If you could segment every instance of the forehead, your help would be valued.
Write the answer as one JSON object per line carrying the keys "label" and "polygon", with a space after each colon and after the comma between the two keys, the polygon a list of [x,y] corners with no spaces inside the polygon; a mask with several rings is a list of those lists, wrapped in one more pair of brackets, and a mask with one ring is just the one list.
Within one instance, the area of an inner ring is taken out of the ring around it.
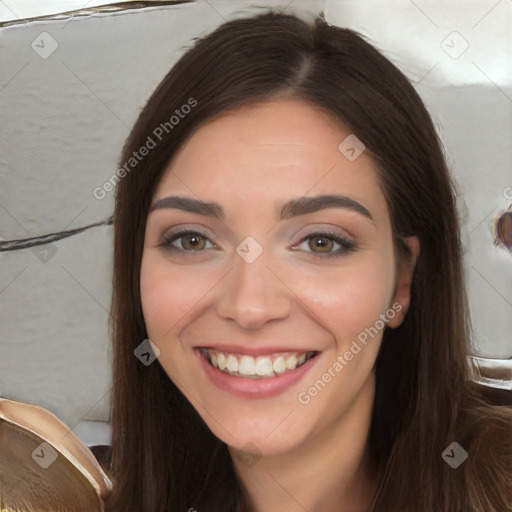
{"label": "forehead", "polygon": [[253,208],[262,207],[269,202],[277,203],[284,198],[335,192],[349,194],[355,199],[374,203],[374,208],[382,207],[383,197],[378,184],[377,173],[373,160],[364,152],[352,162],[339,149],[340,144],[351,135],[350,130],[330,112],[299,99],[291,98],[280,98],[246,106],[222,114],[199,128],[174,156],[155,193],[155,201],[170,192],[196,196],[202,199],[215,198],[220,202],[224,198],[232,204],[252,204]]}

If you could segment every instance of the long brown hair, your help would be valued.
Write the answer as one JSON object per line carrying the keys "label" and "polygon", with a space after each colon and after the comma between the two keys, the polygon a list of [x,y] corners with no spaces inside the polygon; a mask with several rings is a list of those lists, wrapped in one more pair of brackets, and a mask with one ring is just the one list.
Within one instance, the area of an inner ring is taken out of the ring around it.
{"label": "long brown hair", "polygon": [[[421,248],[413,279],[410,310],[400,328],[385,331],[376,366],[376,392],[369,442],[370,455],[384,475],[375,506],[375,512],[483,512],[512,510],[510,408],[487,403],[471,380],[466,358],[471,349],[469,323],[464,286],[454,188],[435,128],[417,92],[402,73],[356,32],[327,24],[321,16],[310,24],[293,16],[270,11],[253,17],[231,20],[195,43],[171,69],[147,102],[126,142],[120,160],[120,168],[151,139],[156,145],[122,176],[116,188],[113,292],[112,303],[113,363],[113,387],[111,396],[112,456],[110,468],[115,486],[105,505],[108,511],[174,512],[194,509],[200,512],[234,512],[247,506],[226,445],[216,438],[157,362],[146,366],[134,356],[134,350],[147,336],[141,305],[139,283],[146,217],[157,185],[175,152],[204,122],[232,108],[282,95],[293,95],[335,114],[364,144],[378,166],[380,182],[389,210],[398,256],[407,257],[402,237],[419,236]],[[469,457],[457,470],[450,467],[440,455],[454,441],[467,450]],[[169,121],[183,105],[194,106],[180,111],[179,121]]]}

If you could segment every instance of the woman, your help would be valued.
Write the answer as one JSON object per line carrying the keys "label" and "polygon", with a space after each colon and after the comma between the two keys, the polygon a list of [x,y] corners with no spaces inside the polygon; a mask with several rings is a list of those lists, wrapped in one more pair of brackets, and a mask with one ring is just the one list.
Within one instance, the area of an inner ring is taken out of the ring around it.
{"label": "woman", "polygon": [[424,105],[406,78],[385,58],[353,31],[331,26],[319,18],[311,25],[290,15],[271,13],[230,21],[196,43],[167,74],[142,111],[123,149],[116,193],[112,326],[114,344],[111,472],[115,483],[105,508],[114,511],[331,511],[512,511],[510,408],[492,404],[471,381],[466,361],[470,337],[453,188],[436,132]]}

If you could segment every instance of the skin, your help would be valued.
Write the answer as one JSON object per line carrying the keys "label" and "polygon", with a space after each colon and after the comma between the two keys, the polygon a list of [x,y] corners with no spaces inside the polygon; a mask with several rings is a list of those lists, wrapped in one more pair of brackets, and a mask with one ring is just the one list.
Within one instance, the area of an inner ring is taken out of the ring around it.
{"label": "skin", "polygon": [[[299,99],[283,97],[234,110],[203,125],[177,153],[157,188],[153,202],[173,194],[221,203],[226,213],[225,221],[176,209],[160,208],[148,214],[141,271],[141,301],[149,338],[160,348],[159,363],[197,410],[213,433],[228,445],[236,469],[258,512],[278,510],[319,512],[327,510],[368,511],[381,476],[371,473],[365,453],[375,388],[374,365],[382,338],[382,330],[305,406],[296,399],[299,392],[306,390],[346,352],[358,335],[397,302],[403,308],[387,325],[395,329],[402,321],[409,305],[411,277],[420,245],[414,236],[406,240],[414,255],[412,264],[397,262],[392,242],[392,230],[385,199],[379,186],[374,162],[366,152],[350,162],[337,147],[351,132],[334,116]],[[277,344],[296,349],[314,348],[320,352],[313,367],[300,381],[273,398],[243,399],[213,386],[199,364],[194,347],[216,343],[267,346]],[[368,209],[374,220],[347,209],[330,208],[279,221],[276,210],[290,198],[334,193],[350,197]],[[314,245],[318,239],[305,237],[328,227],[357,245],[357,251],[329,257],[339,246],[328,239],[326,250]],[[210,240],[177,239],[171,243],[183,252],[158,247],[162,237],[178,227],[204,232]],[[254,262],[248,264],[234,250],[247,236],[253,236],[264,250]]]}

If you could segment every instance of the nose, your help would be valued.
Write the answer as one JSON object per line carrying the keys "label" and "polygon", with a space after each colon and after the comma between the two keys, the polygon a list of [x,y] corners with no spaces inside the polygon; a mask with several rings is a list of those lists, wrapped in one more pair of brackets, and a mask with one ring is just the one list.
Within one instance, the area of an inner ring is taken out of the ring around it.
{"label": "nose", "polygon": [[234,266],[223,281],[223,285],[219,289],[219,295],[216,308],[217,314],[224,319],[232,320],[245,329],[252,330],[258,329],[271,320],[283,319],[289,316],[292,308],[292,293],[286,284],[279,276],[279,272],[275,271],[267,260],[265,250],[255,261],[249,263],[236,254],[234,260]]}

